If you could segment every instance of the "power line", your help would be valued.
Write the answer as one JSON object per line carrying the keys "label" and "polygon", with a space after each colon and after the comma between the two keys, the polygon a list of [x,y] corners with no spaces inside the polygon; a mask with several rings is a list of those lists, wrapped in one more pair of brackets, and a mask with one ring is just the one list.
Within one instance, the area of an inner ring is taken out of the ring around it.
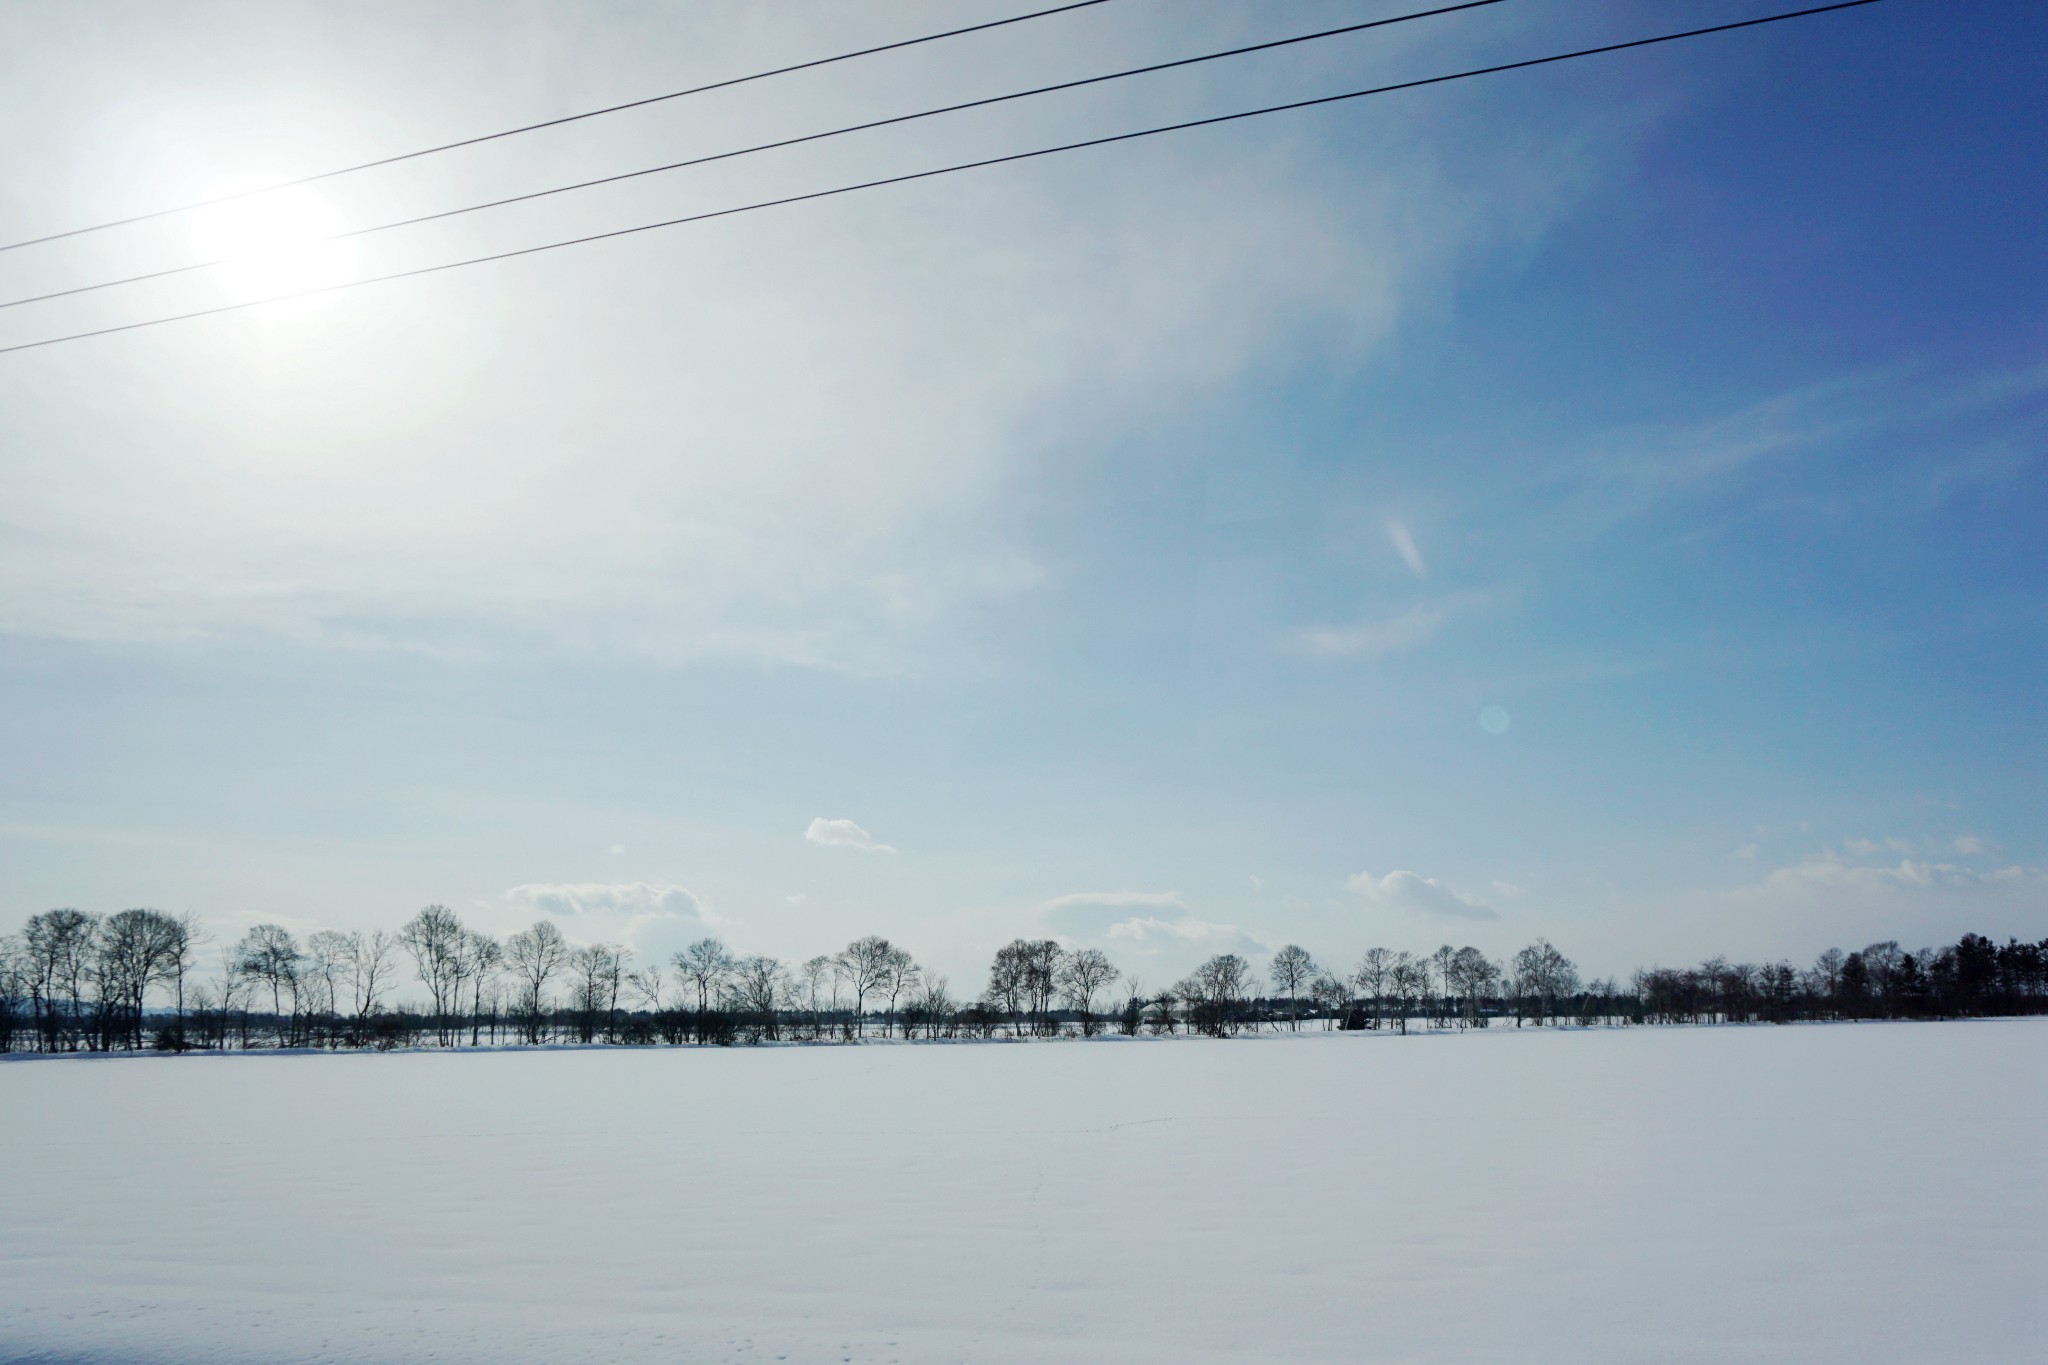
{"label": "power line", "polygon": [[[341,241],[615,183],[973,109],[1315,41],[1496,4],[1505,0],[1463,0],[1435,8],[1118,71],[767,142],[752,146],[578,182],[310,239],[316,242]],[[0,302],[0,310],[176,276],[232,263],[235,257],[223,257]]]}
{"label": "power line", "polygon": [[1017,24],[1103,4],[1110,0],[1074,0],[1054,7],[788,65],[454,141],[216,197],[0,245],[1,253],[148,221],[528,133],[807,70]]}
{"label": "power line", "polygon": [[958,172],[1018,162],[1169,133],[1429,86],[1749,28],[1875,4],[1881,0],[1839,0],[1829,4],[1489,66],[1164,125],[777,198],[352,281],[1,347],[0,355],[248,309],[269,304],[328,294],[368,285],[407,279],[771,208],[928,179]]}

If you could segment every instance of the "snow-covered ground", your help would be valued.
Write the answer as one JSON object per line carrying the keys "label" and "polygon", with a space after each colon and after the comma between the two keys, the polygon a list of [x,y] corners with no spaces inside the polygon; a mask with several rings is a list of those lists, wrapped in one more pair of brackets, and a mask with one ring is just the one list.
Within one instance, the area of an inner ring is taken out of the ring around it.
{"label": "snow-covered ground", "polygon": [[1909,1025],[1640,1030],[997,1045],[22,1061],[0,1066],[0,1359],[68,1361],[906,1361],[2012,1362],[2048,1349],[2048,1021]]}

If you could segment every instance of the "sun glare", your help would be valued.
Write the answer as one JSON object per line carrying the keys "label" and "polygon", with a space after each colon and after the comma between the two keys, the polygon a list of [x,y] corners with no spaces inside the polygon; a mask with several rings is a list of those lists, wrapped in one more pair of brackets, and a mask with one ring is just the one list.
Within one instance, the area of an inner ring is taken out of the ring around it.
{"label": "sun glare", "polygon": [[346,280],[355,256],[351,243],[331,240],[344,226],[328,204],[316,194],[300,188],[212,206],[193,215],[191,231],[193,245],[206,259],[224,262],[213,273],[222,285],[238,296],[282,297]]}

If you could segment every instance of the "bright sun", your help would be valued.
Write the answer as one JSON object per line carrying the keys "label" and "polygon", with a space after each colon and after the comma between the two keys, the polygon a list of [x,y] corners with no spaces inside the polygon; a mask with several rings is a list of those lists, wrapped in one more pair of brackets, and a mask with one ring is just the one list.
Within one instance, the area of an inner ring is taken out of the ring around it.
{"label": "bright sun", "polygon": [[196,212],[191,219],[191,242],[204,259],[224,261],[211,273],[236,296],[278,297],[315,289],[348,278],[355,254],[350,244],[330,240],[343,225],[320,196],[303,187],[221,204]]}

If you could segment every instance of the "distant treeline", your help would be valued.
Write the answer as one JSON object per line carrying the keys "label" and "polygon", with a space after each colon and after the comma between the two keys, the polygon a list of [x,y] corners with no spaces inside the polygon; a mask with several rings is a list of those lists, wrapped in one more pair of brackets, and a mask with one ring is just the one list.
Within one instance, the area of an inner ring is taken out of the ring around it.
{"label": "distant treeline", "polygon": [[[633,949],[610,943],[575,946],[548,920],[501,940],[464,925],[448,907],[428,906],[396,933],[320,931],[302,941],[282,926],[263,924],[201,959],[203,937],[193,919],[140,908],[103,917],[68,908],[41,913],[0,944],[0,1051],[335,1049],[573,1044],[666,1045],[887,1037],[945,1039],[1194,1033],[1218,1037],[1271,1028],[1381,1029],[1685,1024],[1941,1018],[2048,1013],[2048,941],[1998,943],[1970,933],[1951,946],[1906,953],[1893,941],[1824,953],[1808,968],[1711,960],[1696,967],[1636,971],[1627,983],[1583,979],[1573,962],[1543,939],[1501,961],[1450,944],[1424,955],[1373,947],[1348,971],[1327,968],[1297,944],[1276,951],[1261,971],[1238,953],[1217,954],[1170,988],[1148,990],[1095,949],[1070,949],[1052,940],[1016,940],[998,951],[979,997],[965,1000],[887,939],[871,936],[797,964],[762,955],[739,956],[706,938],[661,963],[635,964]],[[401,963],[410,967],[424,998],[395,1000]]]}

